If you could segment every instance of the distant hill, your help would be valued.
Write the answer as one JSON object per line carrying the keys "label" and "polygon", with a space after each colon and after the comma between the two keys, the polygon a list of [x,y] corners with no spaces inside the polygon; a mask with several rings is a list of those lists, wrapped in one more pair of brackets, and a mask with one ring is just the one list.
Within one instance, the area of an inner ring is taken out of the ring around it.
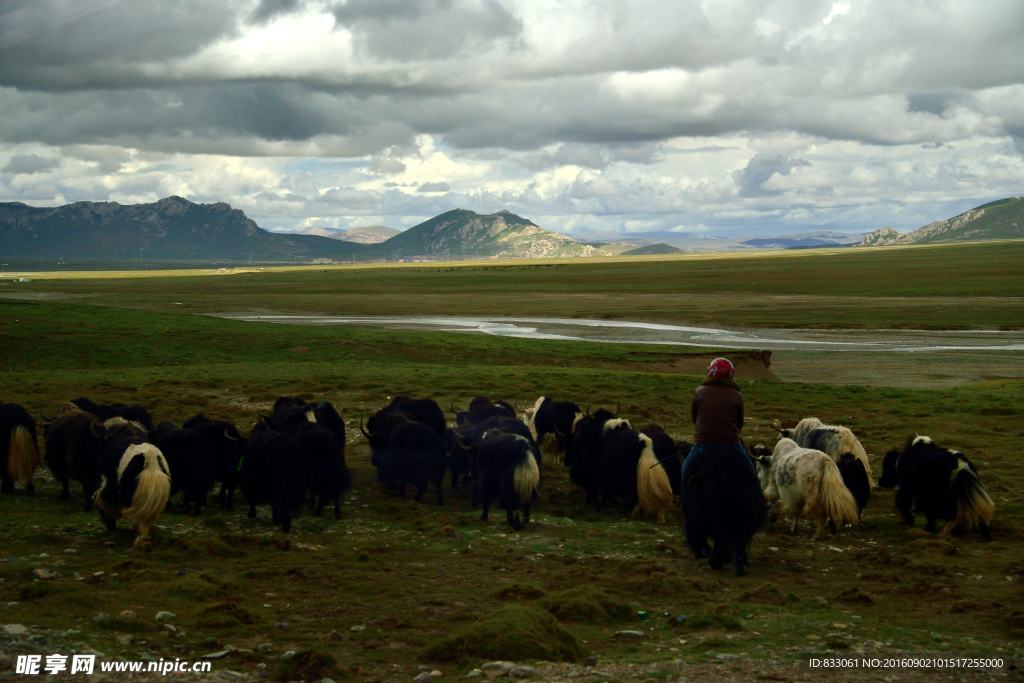
{"label": "distant hill", "polygon": [[902,234],[890,227],[883,227],[865,236],[859,246],[884,246],[906,244],[929,244],[934,243],[1019,238],[1024,238],[1024,197],[1013,197],[984,204],[947,220],[934,222],[906,234]]}
{"label": "distant hill", "polygon": [[272,233],[260,228],[242,212],[224,203],[197,204],[175,195],[150,204],[122,205],[115,202],[77,202],[56,208],[38,208],[19,203],[0,203],[0,255],[7,257],[64,258],[154,259],[163,261],[258,260],[306,260],[316,258],[352,258],[353,245],[316,235],[288,235]]}
{"label": "distant hill", "polygon": [[607,255],[603,251],[590,245],[581,245],[571,238],[542,228],[531,221],[504,210],[488,215],[482,215],[468,210],[454,209],[410,228],[373,247],[376,254],[391,257],[436,256],[459,256],[537,257]]}
{"label": "distant hill", "polygon": [[374,244],[383,242],[401,231],[384,226],[371,226],[346,229],[316,226],[310,226],[282,234],[315,235],[343,241],[364,244]]}
{"label": "distant hill", "polygon": [[658,244],[648,245],[622,252],[622,255],[650,255],[675,254],[684,253],[683,250],[664,243],[656,243]]}
{"label": "distant hill", "polygon": [[817,233],[772,237],[762,237],[745,240],[739,244],[751,247],[765,249],[781,249],[804,248],[836,246],[851,246],[858,243],[858,236],[828,231],[822,231]]}

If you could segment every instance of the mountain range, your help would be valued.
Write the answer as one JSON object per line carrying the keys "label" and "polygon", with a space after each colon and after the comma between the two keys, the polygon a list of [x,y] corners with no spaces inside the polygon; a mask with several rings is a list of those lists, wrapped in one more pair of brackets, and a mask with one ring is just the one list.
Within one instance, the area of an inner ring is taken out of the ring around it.
{"label": "mountain range", "polygon": [[884,227],[874,231],[865,236],[860,246],[883,246],[907,244],[928,244],[945,242],[1024,238],[1024,198],[1019,196],[995,201],[984,204],[947,220],[934,222],[908,233],[902,234],[890,227]]}
{"label": "mountain range", "polygon": [[[294,233],[276,233],[262,229],[242,212],[224,203],[198,204],[174,195],[151,204],[123,205],[113,202],[77,202],[59,207],[41,208],[19,203],[0,203],[0,257],[52,259],[105,259],[201,262],[220,261],[307,262],[319,259],[346,260],[466,257],[575,257],[677,253],[681,251],[732,250],[854,245],[861,236],[824,231],[789,236],[727,239],[688,236],[670,232],[629,233],[584,233],[573,238],[547,229],[506,210],[486,215],[463,209],[453,209],[401,232],[380,225],[348,230],[310,226]],[[938,221],[903,235],[889,227],[876,230],[860,240],[860,246],[875,246],[1024,237],[1024,198],[1015,197],[985,204],[948,220]]]}
{"label": "mountain range", "polygon": [[383,242],[399,233],[401,231],[386,226],[376,225],[346,229],[314,226],[302,228],[291,232],[278,234],[316,235],[353,243],[368,244],[375,244]]}

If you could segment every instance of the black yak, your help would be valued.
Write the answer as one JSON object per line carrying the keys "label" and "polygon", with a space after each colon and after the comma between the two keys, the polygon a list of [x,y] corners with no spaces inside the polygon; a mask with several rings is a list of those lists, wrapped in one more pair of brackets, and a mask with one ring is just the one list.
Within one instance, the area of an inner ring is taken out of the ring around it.
{"label": "black yak", "polygon": [[[683,503],[687,543],[697,559],[710,555],[709,565],[714,569],[720,569],[731,561],[735,563],[737,575],[746,575],[748,562],[748,548],[754,534],[767,518],[767,505],[749,456],[738,446],[703,445],[699,452],[696,447],[689,456],[683,483]],[[713,543],[713,548],[708,545],[709,537]]]}
{"label": "black yak", "polygon": [[767,501],[773,503],[777,501],[782,512],[793,519],[793,532],[798,531],[800,519],[804,517],[816,520],[818,524],[814,539],[819,540],[823,537],[826,524],[841,527],[848,523],[855,525],[859,523],[859,513],[856,501],[843,481],[838,466],[824,453],[818,450],[799,447],[793,439],[783,438],[777,444],[772,455],[757,457],[758,476]]}
{"label": "black yak", "polygon": [[82,411],[73,402],[62,405],[61,413],[48,424],[45,437],[46,451],[45,459],[56,480],[62,483],[61,499],[70,500],[69,483],[73,478],[81,483],[84,495],[84,507],[87,512],[92,508],[100,457],[109,440],[109,436],[101,420],[95,415]]}
{"label": "black yak", "polygon": [[345,462],[344,442],[338,440],[332,431],[318,423],[308,422],[298,428],[294,438],[304,457],[304,464],[310,495],[310,503],[316,516],[321,516],[325,502],[333,502],[335,519],[341,519],[340,499],[343,492],[351,487],[350,475]]}
{"label": "black yak", "polygon": [[111,531],[115,530],[117,518],[125,517],[138,533],[133,548],[147,551],[151,550],[150,531],[169,500],[171,487],[170,470],[167,462],[157,447],[149,443],[133,444],[129,438],[113,444],[104,451],[99,468],[100,475],[97,490],[94,495],[96,507],[104,524]]}
{"label": "black yak", "polygon": [[541,395],[536,401],[532,408],[525,410],[524,422],[529,426],[534,439],[540,447],[542,453],[552,455],[565,455],[570,452],[574,423],[583,413],[575,402],[557,401]]}
{"label": "black yak", "polygon": [[606,422],[615,418],[614,414],[607,410],[601,408],[592,415],[588,412],[577,418],[573,426],[573,437],[566,462],[570,467],[570,479],[576,484],[585,488],[586,502],[596,506],[599,502],[599,493],[603,443],[603,427]]}
{"label": "black yak", "polygon": [[25,484],[25,491],[30,495],[34,493],[34,474],[41,461],[38,445],[35,421],[23,407],[14,403],[2,403],[0,407],[0,493],[14,493],[16,482],[20,481]]}
{"label": "black yak", "polygon": [[391,424],[387,446],[378,453],[376,463],[379,480],[397,489],[400,496],[404,497],[407,483],[416,486],[415,501],[421,501],[428,484],[432,483],[436,489],[438,506],[443,504],[442,484],[447,465],[444,442],[428,424],[406,417]]}
{"label": "black yak", "polygon": [[206,442],[197,431],[189,429],[178,429],[171,423],[166,421],[159,424],[154,434],[154,443],[163,454],[170,468],[172,486],[170,494],[173,498],[178,492],[184,492],[182,503],[183,511],[187,514],[192,507],[195,515],[200,515],[203,507],[207,505],[207,495],[214,486],[215,478],[213,455]]}
{"label": "black yak", "polygon": [[517,417],[515,408],[506,402],[501,400],[493,401],[486,397],[476,396],[471,402],[467,411],[456,411],[454,407],[454,400],[450,408],[451,412],[455,413],[457,425],[469,424],[473,425],[478,424],[491,417],[509,417],[514,419]]}
{"label": "black yak", "polygon": [[414,420],[426,424],[439,438],[443,441],[447,427],[443,411],[433,399],[416,399],[406,396],[398,396],[393,399],[389,407],[399,409]]}
{"label": "black yak", "polygon": [[261,421],[254,428],[248,440],[241,464],[241,487],[243,495],[249,503],[248,518],[255,519],[258,505],[270,504],[272,508],[272,519],[275,524],[281,524],[283,532],[287,533],[291,527],[292,518],[300,514],[306,495],[306,479],[303,453],[292,437],[283,433],[273,431],[267,422]]}
{"label": "black yak", "polygon": [[451,427],[446,430],[445,441],[445,447],[448,459],[448,468],[451,472],[451,481],[452,489],[458,491],[461,479],[463,485],[467,484],[472,477],[471,464],[471,456],[474,436],[476,428],[474,424],[466,422],[456,427]]}
{"label": "black yak", "polygon": [[239,480],[239,465],[246,446],[246,439],[242,437],[236,426],[229,422],[217,420],[212,420],[203,414],[198,414],[184,423],[183,428],[195,431],[201,436],[212,454],[213,461],[214,479],[222,484],[217,498],[222,508],[231,509],[233,505],[233,496]]}
{"label": "black yak", "polygon": [[145,409],[139,406],[117,403],[106,405],[97,404],[85,397],[80,397],[70,401],[82,410],[95,415],[104,421],[116,417],[120,417],[140,424],[148,431],[153,431],[154,427],[151,417]]}
{"label": "black yak", "polygon": [[[481,520],[487,521],[490,506],[496,499],[500,507],[506,510],[506,521],[516,532],[529,522],[531,501],[540,482],[540,473],[534,454],[534,447],[528,439],[520,435],[491,430],[485,434],[478,446],[476,462],[477,478],[477,498],[483,507]],[[518,513],[522,509],[522,522]]]}
{"label": "black yak", "polygon": [[636,518],[641,512],[656,515],[659,522],[664,521],[666,511],[671,508],[673,497],[670,481],[664,468],[656,459],[651,439],[633,429],[627,420],[614,419],[605,422],[602,428],[602,445],[599,496],[595,509],[600,510],[602,505],[609,505],[616,499],[623,499],[627,508],[632,508],[632,518]]}
{"label": "black yak", "polygon": [[898,487],[895,498],[896,507],[908,525],[914,525],[914,511],[925,514],[927,521],[926,531],[935,532],[937,519],[950,520],[941,535],[948,535],[958,526],[968,529],[977,527],[985,540],[991,539],[989,526],[994,513],[994,504],[979,477],[973,463],[961,452],[938,447],[927,435],[909,438],[903,451],[890,451],[883,460],[883,473],[878,483],[885,488]]}

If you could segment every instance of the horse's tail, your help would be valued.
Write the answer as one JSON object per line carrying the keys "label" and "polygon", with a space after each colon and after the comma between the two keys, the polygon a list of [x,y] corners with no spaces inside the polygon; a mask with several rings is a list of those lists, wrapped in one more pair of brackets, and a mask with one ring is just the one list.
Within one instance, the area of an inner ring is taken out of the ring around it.
{"label": "horse's tail", "polygon": [[639,506],[645,513],[655,513],[661,518],[665,511],[671,508],[673,500],[673,494],[669,478],[664,468],[658,461],[654,453],[653,444],[650,438],[642,434],[638,436],[643,445],[643,449],[637,467],[637,489]]}
{"label": "horse's tail", "polygon": [[12,478],[27,483],[32,483],[35,471],[39,464],[40,458],[39,453],[32,435],[28,428],[23,425],[19,424],[14,426],[10,434],[7,467]]}
{"label": "horse's tail", "polygon": [[958,461],[958,468],[953,472],[951,481],[952,491],[957,503],[957,525],[969,529],[978,526],[982,523],[989,524],[994,514],[994,504],[986,489],[975,472],[966,459],[960,457]]}
{"label": "horse's tail", "polygon": [[826,456],[821,459],[823,469],[819,493],[819,506],[834,523],[840,527],[847,523],[854,524],[859,524],[859,513],[857,503],[850,491],[844,483],[838,467]]}

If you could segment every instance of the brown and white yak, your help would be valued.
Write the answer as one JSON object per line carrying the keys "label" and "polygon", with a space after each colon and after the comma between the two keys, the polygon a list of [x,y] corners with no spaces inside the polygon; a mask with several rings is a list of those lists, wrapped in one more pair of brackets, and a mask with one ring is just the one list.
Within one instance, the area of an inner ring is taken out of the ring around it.
{"label": "brown and white yak", "polygon": [[813,539],[818,540],[823,537],[826,524],[841,527],[847,523],[855,525],[859,524],[859,516],[856,502],[844,483],[837,466],[826,454],[820,451],[801,447],[792,439],[782,437],[771,456],[762,456],[757,459],[757,471],[766,499],[770,503],[778,502],[783,513],[793,519],[793,532],[798,531],[800,518],[806,517],[818,521],[817,530]]}
{"label": "brown and white yak", "polygon": [[602,456],[600,478],[600,491],[597,509],[617,498],[623,499],[628,507],[633,506],[631,518],[636,518],[641,512],[656,516],[659,522],[664,522],[666,513],[673,505],[673,494],[668,474],[656,458],[652,441],[649,437],[633,429],[628,421],[623,419],[611,419],[604,423],[602,429]]}
{"label": "brown and white yak", "polygon": [[103,522],[110,531],[115,530],[117,518],[124,517],[139,533],[132,548],[147,551],[151,550],[150,531],[169,500],[171,488],[170,469],[161,451],[154,445],[147,443],[128,444],[121,450],[121,443],[110,446],[103,454],[100,464],[99,486],[94,495],[94,502]]}
{"label": "brown and white yak", "polygon": [[36,434],[36,422],[22,406],[14,403],[0,404],[0,490],[4,493],[14,493],[16,482],[20,481],[25,484],[26,493],[30,495],[34,493],[33,476],[41,461]]}

